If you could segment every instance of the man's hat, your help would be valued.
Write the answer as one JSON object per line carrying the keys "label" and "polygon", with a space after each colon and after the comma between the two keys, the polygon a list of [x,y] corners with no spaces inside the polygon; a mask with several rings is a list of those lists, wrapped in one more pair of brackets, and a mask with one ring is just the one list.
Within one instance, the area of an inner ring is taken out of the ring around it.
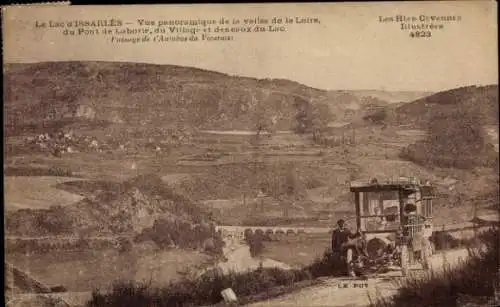
{"label": "man's hat", "polygon": [[417,208],[414,204],[409,203],[404,206],[404,211],[407,213],[414,212],[418,209]]}
{"label": "man's hat", "polygon": [[346,223],[345,222],[343,219],[339,219],[337,222],[338,225],[342,225]]}

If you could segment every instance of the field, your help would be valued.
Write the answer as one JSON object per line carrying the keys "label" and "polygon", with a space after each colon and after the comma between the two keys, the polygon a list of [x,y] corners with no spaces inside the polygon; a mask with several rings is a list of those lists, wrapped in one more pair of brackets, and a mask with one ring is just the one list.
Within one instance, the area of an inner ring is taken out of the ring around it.
{"label": "field", "polygon": [[64,191],[55,187],[58,184],[69,181],[82,180],[78,178],[64,177],[30,177],[26,176],[12,177],[4,177],[5,210],[32,209],[46,209],[55,205],[63,206],[70,205],[82,199],[82,196]]}
{"label": "field", "polygon": [[[353,213],[352,199],[346,184],[350,179],[366,180],[370,178],[392,178],[402,176],[419,176],[436,184],[439,190],[447,193],[450,197],[436,201],[435,224],[470,220],[473,213],[472,207],[464,204],[478,202],[474,200],[490,189],[497,175],[489,169],[478,169],[474,172],[425,168],[399,158],[401,148],[423,138],[422,130],[386,129],[374,127],[356,127],[356,144],[325,147],[311,144],[309,135],[298,136],[284,133],[269,137],[264,135],[259,146],[252,144],[252,134],[198,134],[198,144],[174,148],[169,152],[120,152],[68,153],[59,158],[46,154],[7,156],[5,164],[13,169],[22,161],[25,168],[57,167],[71,170],[77,177],[5,176],[5,198],[8,211],[23,208],[47,208],[53,205],[68,206],[100,190],[110,192],[117,183],[141,175],[154,174],[162,178],[163,182],[211,211],[220,224],[237,225],[253,222],[275,225],[332,227],[339,218],[349,219]],[[133,250],[120,253],[117,249],[90,250],[82,252],[55,251],[44,254],[37,253],[22,255],[6,252],[6,259],[49,285],[64,285],[69,291],[84,292],[97,288],[105,290],[116,280],[152,281],[156,284],[163,284],[187,276],[213,260],[211,256],[197,252],[178,249],[158,250],[134,244]],[[292,267],[306,266],[322,255],[330,246],[330,234],[288,238],[280,241],[265,242],[262,257],[281,262]],[[304,197],[295,201],[293,207],[288,208],[286,217],[281,200],[265,190],[286,177],[290,164],[296,171],[296,190],[304,193]],[[89,186],[71,187],[62,183],[83,179]],[[480,210],[491,203],[480,204]],[[457,199],[463,203],[456,207]],[[261,190],[267,193],[258,197]]]}
{"label": "field", "polygon": [[[344,183],[352,179],[391,178],[402,176],[418,176],[439,185],[445,190],[449,188],[446,180],[455,179],[457,190],[448,193],[457,194],[467,190],[475,195],[479,195],[495,176],[492,171],[478,169],[475,173],[425,168],[399,158],[400,149],[422,138],[423,131],[413,129],[382,129],[376,126],[356,128],[356,145],[346,145],[328,148],[312,145],[308,135],[299,136],[284,132],[271,137],[264,135],[259,146],[250,145],[254,136],[243,131],[220,133],[201,133],[192,137],[200,143],[196,146],[185,146],[172,149],[169,153],[127,152],[68,153],[59,158],[44,154],[7,156],[6,163],[7,168],[16,166],[22,160],[23,165],[34,169],[48,166],[71,170],[87,180],[100,180],[116,182],[144,174],[153,173],[161,177],[169,185],[178,187],[193,199],[207,203],[230,217],[227,222],[241,222],[256,212],[250,205],[254,201],[259,188],[251,181],[257,178],[276,178],[283,170],[272,173],[270,169],[255,169],[255,162],[279,167],[290,163],[294,165],[301,180],[305,186],[310,203],[298,204],[298,210],[291,216],[302,217],[316,217],[318,211],[350,211],[351,199]],[[55,189],[53,185],[71,178],[50,179],[43,177],[11,177],[6,177],[6,208],[36,207],[45,208],[55,204],[64,205],[81,200],[79,196]],[[268,213],[275,210],[278,216],[282,210],[270,201],[263,210]]]}

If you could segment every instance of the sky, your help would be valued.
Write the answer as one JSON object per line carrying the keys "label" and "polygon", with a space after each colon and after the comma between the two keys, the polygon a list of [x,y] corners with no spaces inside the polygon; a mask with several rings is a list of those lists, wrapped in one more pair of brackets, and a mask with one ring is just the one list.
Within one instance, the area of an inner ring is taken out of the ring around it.
{"label": "sky", "polygon": [[[498,84],[497,8],[495,2],[476,1],[472,2],[349,3],[307,4],[244,4],[214,5],[66,7],[62,6],[27,7],[21,8],[3,7],[4,63],[27,63],[45,61],[64,61],[73,60],[138,62],[190,66],[242,76],[262,78],[281,78],[293,80],[316,88],[336,90],[359,89],[424,91],[436,91],[468,85]],[[89,20],[114,18],[129,23],[128,27],[137,28],[137,19],[157,20],[176,19],[218,19],[222,16],[231,19],[286,17],[318,18],[321,24],[287,24],[286,32],[258,33],[242,33],[234,36],[234,40],[229,42],[201,42],[183,43],[175,42],[131,44],[113,44],[107,36],[64,36],[59,28],[35,28],[35,22],[58,22],[79,19]],[[460,22],[444,22],[443,30],[434,30],[430,38],[411,38],[408,31],[400,30],[400,22],[379,22],[381,17],[393,17],[399,14],[406,16],[461,16]]]}

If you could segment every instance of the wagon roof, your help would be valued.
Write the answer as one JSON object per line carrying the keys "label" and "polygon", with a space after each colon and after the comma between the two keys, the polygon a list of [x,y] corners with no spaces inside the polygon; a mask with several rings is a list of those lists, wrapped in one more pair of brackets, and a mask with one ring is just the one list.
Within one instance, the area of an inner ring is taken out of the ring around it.
{"label": "wagon roof", "polygon": [[419,189],[420,187],[419,185],[411,184],[369,184],[371,185],[355,186],[351,186],[350,189],[351,192],[367,192],[374,191],[372,192],[379,191],[393,191],[402,190],[415,191]]}
{"label": "wagon roof", "polygon": [[381,182],[373,178],[370,182],[350,182],[350,192],[376,191],[381,191],[402,190],[415,191],[421,189],[431,189],[430,185],[425,185],[421,184],[418,180],[404,178],[400,178],[396,180],[385,181]]}

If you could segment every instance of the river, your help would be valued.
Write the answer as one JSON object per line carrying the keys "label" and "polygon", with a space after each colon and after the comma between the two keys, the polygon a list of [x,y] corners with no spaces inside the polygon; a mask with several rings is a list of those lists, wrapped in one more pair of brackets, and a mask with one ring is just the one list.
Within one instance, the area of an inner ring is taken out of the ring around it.
{"label": "river", "polygon": [[289,265],[272,259],[264,258],[255,258],[251,256],[249,246],[245,244],[231,240],[225,240],[226,246],[223,250],[225,257],[228,261],[220,262],[216,265],[222,272],[226,274],[230,272],[237,272],[241,273],[257,269],[261,266],[264,268],[270,268],[277,267],[283,269],[292,269]]}

